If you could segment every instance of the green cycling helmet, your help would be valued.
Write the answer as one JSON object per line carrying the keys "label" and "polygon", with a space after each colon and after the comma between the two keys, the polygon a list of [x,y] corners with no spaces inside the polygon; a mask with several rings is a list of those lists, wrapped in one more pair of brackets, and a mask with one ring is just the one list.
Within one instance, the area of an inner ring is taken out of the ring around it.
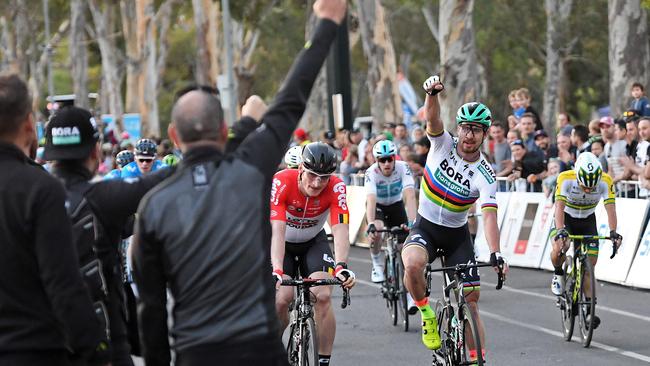
{"label": "green cycling helmet", "polygon": [[462,105],[457,111],[456,120],[457,124],[470,123],[474,123],[481,124],[486,129],[491,126],[491,113],[489,109],[484,104],[476,102],[471,102]]}
{"label": "green cycling helmet", "polygon": [[180,160],[176,155],[172,154],[167,154],[162,160],[163,163],[171,167],[174,166],[176,166],[180,161]]}

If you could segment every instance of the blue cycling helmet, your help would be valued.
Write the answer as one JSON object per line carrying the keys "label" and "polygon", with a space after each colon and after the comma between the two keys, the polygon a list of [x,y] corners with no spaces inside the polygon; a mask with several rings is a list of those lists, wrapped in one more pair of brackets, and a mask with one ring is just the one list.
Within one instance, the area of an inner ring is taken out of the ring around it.
{"label": "blue cycling helmet", "polygon": [[156,156],[157,148],[157,144],[153,140],[149,139],[141,139],[136,142],[135,149],[135,156],[149,157],[153,158]]}
{"label": "blue cycling helmet", "polygon": [[134,161],[134,153],[128,150],[123,150],[116,155],[116,162],[119,167],[122,168],[128,164]]}
{"label": "blue cycling helmet", "polygon": [[397,154],[397,149],[395,145],[392,141],[388,140],[383,140],[376,143],[373,147],[373,155],[375,158],[388,157],[393,156]]}

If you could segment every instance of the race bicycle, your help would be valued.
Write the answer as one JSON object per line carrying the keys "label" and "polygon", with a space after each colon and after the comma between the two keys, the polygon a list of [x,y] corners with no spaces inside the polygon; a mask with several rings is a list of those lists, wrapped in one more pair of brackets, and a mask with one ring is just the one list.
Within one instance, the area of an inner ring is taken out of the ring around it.
{"label": "race bicycle", "polygon": [[[427,265],[426,277],[427,291],[427,297],[430,293],[432,272],[443,272],[443,299],[436,301],[435,312],[438,323],[438,330],[441,340],[441,348],[433,351],[433,357],[432,366],[484,365],[485,362],[480,341],[478,325],[465,299],[463,288],[464,277],[466,271],[476,270],[480,267],[492,267],[490,263],[478,264],[458,264],[454,266],[445,266],[444,258],[439,250],[439,256],[442,261],[442,267],[434,269],[431,264]],[[503,269],[500,265],[498,273],[498,282],[496,286],[497,290],[501,289],[504,281]],[[476,359],[470,358],[471,351],[476,351]],[[456,307],[452,301],[451,290],[454,292],[453,297]]]}
{"label": "race bicycle", "polygon": [[[574,256],[566,255],[563,265],[564,274],[562,279],[564,291],[562,295],[558,297],[558,304],[561,311],[564,339],[570,342],[574,331],[575,319],[577,315],[583,348],[589,347],[593,336],[593,330],[598,325],[594,324],[596,304],[596,280],[593,266],[587,254],[588,248],[588,241],[595,240],[613,240],[609,237],[590,235],[569,235],[568,239],[572,241],[574,248]],[[613,251],[610,258],[614,258],[617,252],[617,247],[613,242]],[[588,292],[585,286],[586,282],[591,285]]]}
{"label": "race bicycle", "polygon": [[398,322],[398,314],[401,315],[404,331],[408,331],[409,327],[409,319],[407,295],[407,291],[403,283],[404,268],[400,253],[400,244],[398,238],[399,234],[405,233],[408,231],[398,225],[388,229],[379,229],[375,231],[378,233],[386,233],[387,236],[385,240],[386,244],[384,248],[385,258],[385,264],[384,269],[385,281],[382,283],[381,292],[387,303],[388,308],[392,318],[392,324],[395,326]]}
{"label": "race bicycle", "polygon": [[[318,353],[318,339],[315,324],[313,307],[310,288],[318,286],[333,285],[339,285],[343,282],[337,279],[322,279],[299,278],[295,279],[287,279],[282,281],[282,286],[296,286],[296,296],[289,308],[290,315],[289,330],[287,345],[288,360],[291,366],[318,366],[319,362]],[[343,289],[343,298],[341,307],[345,308],[350,304],[349,289]]]}

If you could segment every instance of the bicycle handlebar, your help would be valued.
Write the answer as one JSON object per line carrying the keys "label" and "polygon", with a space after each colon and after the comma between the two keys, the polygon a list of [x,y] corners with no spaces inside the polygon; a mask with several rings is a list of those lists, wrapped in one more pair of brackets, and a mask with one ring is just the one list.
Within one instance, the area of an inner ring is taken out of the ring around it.
{"label": "bicycle handlebar", "polygon": [[609,236],[589,235],[569,235],[568,238],[574,240],[581,240],[579,241],[588,240],[608,240],[612,241],[613,248],[611,257],[609,258],[612,259],[616,256],[618,249],[617,245],[616,244],[613,239]]}
{"label": "bicycle handlebar", "polygon": [[376,229],[375,232],[378,233],[388,233],[395,234],[406,233],[410,232],[406,229],[400,226],[395,226],[387,229]]}
{"label": "bicycle handlebar", "polygon": [[[322,279],[302,278],[300,279],[283,279],[281,283],[282,286],[286,286],[303,287],[307,288],[320,286],[333,285],[340,285],[343,283],[338,279]],[[349,289],[343,288],[343,298],[341,306],[342,308],[346,308],[351,302],[349,293]]]}
{"label": "bicycle handlebar", "polygon": [[[432,272],[453,271],[457,273],[461,272],[465,270],[473,268],[486,267],[492,267],[492,264],[488,263],[483,263],[479,264],[458,264],[454,266],[450,266],[438,268],[434,269],[427,265],[427,271]],[[503,270],[501,266],[497,266],[498,270],[498,278],[496,288],[499,291],[503,286],[504,281]]]}

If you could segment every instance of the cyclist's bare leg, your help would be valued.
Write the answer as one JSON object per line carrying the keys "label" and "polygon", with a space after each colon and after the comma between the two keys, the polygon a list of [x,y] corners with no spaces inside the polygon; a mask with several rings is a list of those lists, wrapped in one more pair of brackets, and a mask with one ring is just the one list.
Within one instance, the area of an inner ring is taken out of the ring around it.
{"label": "cyclist's bare leg", "polygon": [[[289,320],[288,308],[290,303],[293,299],[294,293],[294,288],[290,286],[280,286],[279,290],[276,293],[276,311],[280,321],[281,327],[281,333],[283,333],[288,324]],[[284,279],[290,279],[290,277],[286,275],[282,275]]]}
{"label": "cyclist's bare leg", "polygon": [[552,243],[551,260],[554,267],[558,268],[562,267],[565,255],[564,253],[568,246],[568,241],[560,239],[558,240],[554,240]]}
{"label": "cyclist's bare leg", "polygon": [[[319,346],[319,354],[324,355],[331,355],[336,331],[336,324],[333,309],[331,305],[331,300],[332,286],[318,286],[311,289],[316,298],[315,309],[315,318],[318,336]],[[311,278],[318,279],[329,279],[333,278],[331,275],[325,272],[315,272],[310,275]]]}
{"label": "cyclist's bare leg", "polygon": [[[480,341],[481,341],[482,349],[484,350],[486,349],[485,338],[485,333],[483,324],[481,319],[479,313],[478,301],[480,296],[480,290],[474,290],[465,294],[465,299],[476,322],[478,328]],[[468,345],[470,349],[476,349],[473,338],[472,337],[470,328],[466,326],[465,331],[465,335]]]}
{"label": "cyclist's bare leg", "polygon": [[426,285],[424,273],[425,268],[428,262],[428,254],[425,248],[416,245],[410,245],[403,248],[402,253],[402,260],[405,268],[404,279],[405,286],[415,301],[419,301],[425,298],[426,294]]}
{"label": "cyclist's bare leg", "polygon": [[[590,294],[591,292],[591,279],[585,272],[583,290],[585,294]],[[598,257],[596,256],[588,256],[589,259],[592,264],[592,267],[595,271],[595,267],[597,262]]]}

